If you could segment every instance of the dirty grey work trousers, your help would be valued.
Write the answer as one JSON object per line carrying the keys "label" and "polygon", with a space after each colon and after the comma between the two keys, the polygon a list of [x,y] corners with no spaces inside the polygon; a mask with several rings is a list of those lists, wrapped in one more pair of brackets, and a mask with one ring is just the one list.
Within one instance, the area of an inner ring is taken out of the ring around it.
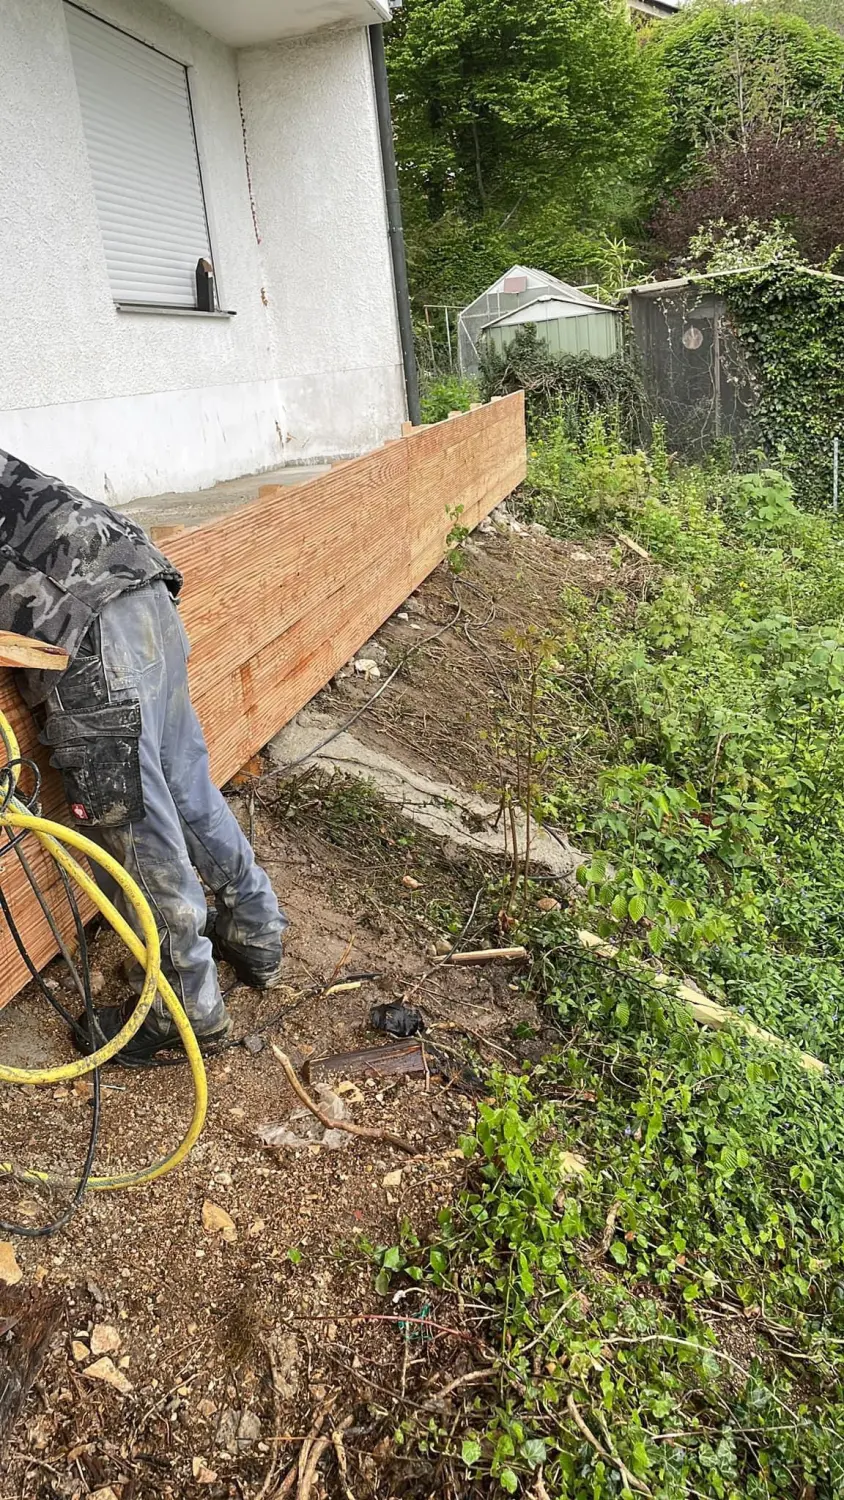
{"label": "dirty grey work trousers", "polygon": [[[163,968],[199,1034],[218,1026],[225,1010],[209,939],[205,936],[207,904],[197,872],[216,898],[218,932],[225,939],[254,951],[257,967],[271,968],[280,961],[285,920],[268,879],[221,793],[211,780],[207,747],[189,696],[186,634],[166,585],[159,580],[109,602],[91,628],[76,659],[47,700],[42,738],[51,747],[53,764],[61,771],[72,812],[81,829],[120,861],[148,898],[160,932]],[[110,879],[97,870],[98,879],[136,930],[138,922]],[[151,1018],[165,1030],[167,1012],[158,1000]]]}

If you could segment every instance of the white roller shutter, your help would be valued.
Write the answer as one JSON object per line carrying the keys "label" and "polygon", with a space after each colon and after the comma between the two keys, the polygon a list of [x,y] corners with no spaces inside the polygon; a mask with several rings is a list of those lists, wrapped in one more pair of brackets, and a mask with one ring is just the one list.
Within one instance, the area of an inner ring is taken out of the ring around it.
{"label": "white roller shutter", "polygon": [[196,306],[195,270],[198,258],[211,256],[186,67],[68,2],[65,10],[101,229],[113,295],[117,302],[191,308]]}

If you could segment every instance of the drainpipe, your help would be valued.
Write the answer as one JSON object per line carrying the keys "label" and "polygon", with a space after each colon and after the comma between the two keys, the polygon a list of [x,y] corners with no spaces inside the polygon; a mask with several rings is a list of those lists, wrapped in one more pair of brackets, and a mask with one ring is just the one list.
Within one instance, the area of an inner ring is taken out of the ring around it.
{"label": "drainpipe", "polygon": [[370,41],[390,244],[397,311],[401,342],[408,415],[414,426],[421,424],[421,407],[414,335],[412,320],[405,245],[386,62],[383,26],[379,24],[368,27]]}

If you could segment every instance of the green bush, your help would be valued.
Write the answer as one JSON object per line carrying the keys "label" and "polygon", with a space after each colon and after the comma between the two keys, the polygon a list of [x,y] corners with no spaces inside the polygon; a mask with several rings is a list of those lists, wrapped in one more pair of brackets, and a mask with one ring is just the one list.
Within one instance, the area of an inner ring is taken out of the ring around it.
{"label": "green bush", "polygon": [[[560,1041],[520,1076],[499,1074],[464,1149],[471,1165],[458,1207],[442,1215],[439,1241],[384,1252],[381,1290],[402,1273],[455,1300],[483,1341],[491,1375],[442,1426],[408,1419],[402,1435],[439,1456],[455,1492],[479,1498],[519,1493],[582,1500],[649,1494],[655,1500],[838,1500],[844,1489],[844,879],[844,536],[834,521],[801,510],[799,482],[764,464],[743,474],[672,466],[660,441],[650,453],[626,453],[614,424],[594,415],[581,435],[549,417],[532,439],[529,499],[556,533],[587,532],[583,590],[568,588],[544,663],[529,730],[533,751],[532,810],[587,852],[572,908],[540,916],[529,891],[519,932],[534,956],[529,988]],[[669,976],[690,976],[735,1017],[721,1032],[699,1028],[671,988],[653,983],[654,955]],[[585,926],[622,950],[617,961],[581,950],[576,933]],[[593,561],[619,568],[619,585],[593,590]],[[825,1074],[802,1066],[797,1048],[825,1061]],[[782,1044],[764,1043],[747,1023],[774,1031]]]}
{"label": "green bush", "polygon": [[587,354],[554,355],[539,338],[535,326],[527,325],[517,329],[512,345],[500,352],[488,345],[483,352],[481,363],[481,389],[485,400],[521,389],[525,390],[529,425],[533,431],[550,418],[558,419],[563,414],[569,432],[573,435],[585,425],[593,413],[612,411],[620,428],[630,441],[637,436],[641,425],[644,406],[642,387],[634,366],[622,355],[604,359]]}
{"label": "green bush", "polygon": [[556,411],[544,418],[534,418],[528,450],[528,474],[520,499],[531,520],[540,521],[561,536],[601,521],[619,520],[640,508],[649,486],[653,466],[643,451],[626,449],[618,405],[588,414],[577,402],[559,400]]}
{"label": "green bush", "polygon": [[472,405],[481,399],[479,384],[475,379],[452,375],[431,380],[423,386],[422,397],[422,419],[424,423],[434,423],[447,419],[452,411],[468,412]]}
{"label": "green bush", "polygon": [[762,269],[714,281],[709,285],[726,299],[730,318],[748,356],[756,392],[750,437],[777,464],[785,454],[800,479],[799,505],[811,509],[830,509],[833,489],[833,438],[844,435],[844,282],[799,266],[771,265]]}

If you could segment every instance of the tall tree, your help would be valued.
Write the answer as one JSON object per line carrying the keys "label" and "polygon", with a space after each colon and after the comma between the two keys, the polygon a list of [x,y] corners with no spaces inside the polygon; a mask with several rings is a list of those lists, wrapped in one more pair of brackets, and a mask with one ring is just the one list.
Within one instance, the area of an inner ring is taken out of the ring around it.
{"label": "tall tree", "polygon": [[764,0],[764,7],[772,12],[787,13],[799,16],[814,26],[824,26],[844,37],[844,0]]}
{"label": "tall tree", "polygon": [[760,131],[775,139],[796,128],[816,130],[821,137],[844,130],[844,40],[824,27],[814,27],[798,16],[752,4],[734,4],[727,0],[706,0],[652,31],[649,49],[663,77],[671,123],[654,163],[654,186],[660,190],[676,186],[703,152],[734,144],[743,150]]}
{"label": "tall tree", "polygon": [[541,239],[549,222],[583,226],[597,205],[624,194],[652,150],[662,109],[651,63],[628,20],[624,0],[407,0],[390,28],[389,57],[399,157],[409,221],[412,260],[422,241],[430,249],[441,225],[447,240],[477,240],[513,243],[522,227]]}

